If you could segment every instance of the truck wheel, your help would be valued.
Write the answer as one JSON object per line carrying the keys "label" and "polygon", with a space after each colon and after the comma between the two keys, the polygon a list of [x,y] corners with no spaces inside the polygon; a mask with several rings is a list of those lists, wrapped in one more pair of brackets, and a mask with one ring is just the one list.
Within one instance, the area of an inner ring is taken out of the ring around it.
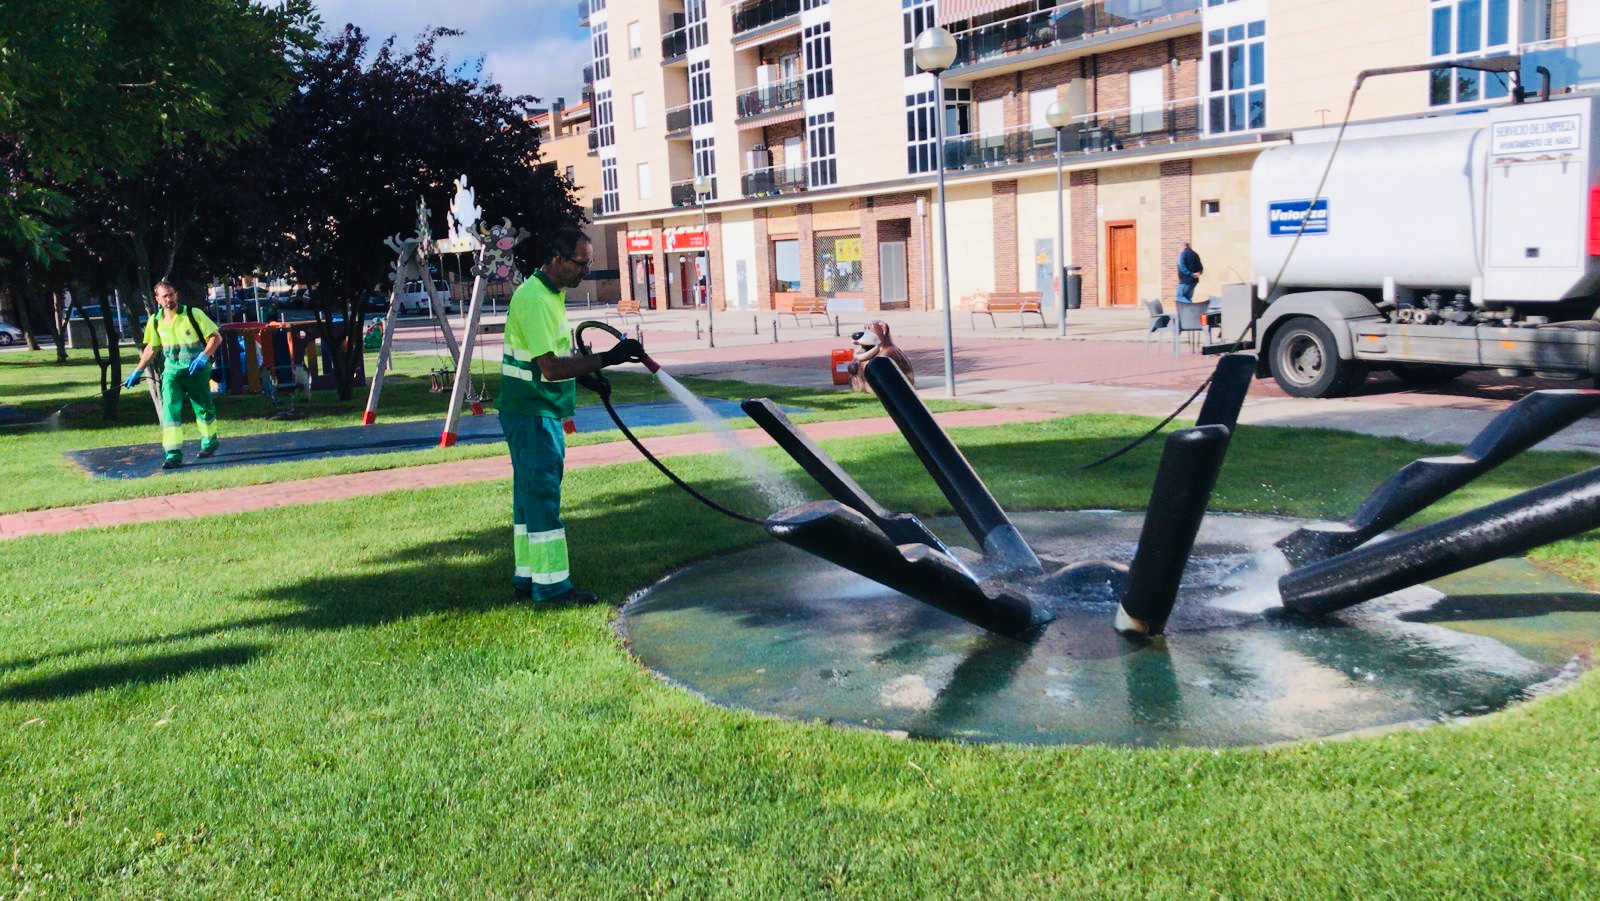
{"label": "truck wheel", "polygon": [[1464,375],[1464,370],[1450,366],[1426,364],[1397,364],[1391,369],[1395,376],[1408,384],[1421,386],[1445,383]]}
{"label": "truck wheel", "polygon": [[1318,320],[1307,317],[1296,317],[1283,324],[1274,335],[1269,356],[1269,365],[1275,380],[1284,391],[1293,396],[1321,398],[1339,396],[1353,390],[1365,379],[1366,368],[1352,361],[1340,360],[1337,345],[1330,331]]}

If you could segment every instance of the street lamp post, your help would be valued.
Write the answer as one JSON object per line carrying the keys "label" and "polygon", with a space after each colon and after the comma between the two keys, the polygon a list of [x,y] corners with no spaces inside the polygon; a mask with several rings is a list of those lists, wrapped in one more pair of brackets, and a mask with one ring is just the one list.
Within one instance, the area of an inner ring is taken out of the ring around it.
{"label": "street lamp post", "polygon": [[947,394],[953,398],[955,394],[952,318],[949,270],[948,229],[944,172],[944,148],[943,130],[944,108],[941,75],[954,61],[957,51],[955,39],[946,29],[933,27],[920,33],[913,44],[913,57],[918,69],[933,74],[935,107],[934,114],[936,142],[937,201],[939,210],[941,277],[944,300],[944,366]]}
{"label": "street lamp post", "polygon": [[706,241],[705,254],[705,290],[704,295],[707,306],[708,326],[708,346],[715,348],[714,327],[714,303],[712,297],[712,284],[710,246],[710,238],[705,205],[707,199],[713,188],[713,180],[707,176],[697,175],[694,179],[693,185],[700,207],[702,223],[702,233]]}
{"label": "street lamp post", "polygon": [[1064,336],[1067,310],[1068,272],[1065,259],[1063,168],[1063,130],[1071,123],[1074,113],[1070,102],[1058,99],[1050,104],[1046,112],[1046,120],[1055,131],[1055,150],[1057,185],[1057,225],[1056,264],[1060,281],[1058,293],[1059,306],[1058,335]]}

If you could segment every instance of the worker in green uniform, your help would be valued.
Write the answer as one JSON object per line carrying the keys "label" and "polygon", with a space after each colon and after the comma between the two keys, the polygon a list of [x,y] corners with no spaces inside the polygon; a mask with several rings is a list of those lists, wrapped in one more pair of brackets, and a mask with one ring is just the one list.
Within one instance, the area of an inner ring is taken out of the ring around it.
{"label": "worker in green uniform", "polygon": [[182,419],[185,402],[192,406],[200,437],[200,458],[213,456],[218,448],[216,413],[210,389],[211,360],[222,342],[218,328],[203,310],[180,305],[178,291],[164,278],[155,286],[154,295],[159,311],[146,325],[143,351],[137,365],[124,384],[129,390],[136,385],[159,352],[164,364],[161,371],[163,468],[172,469],[182,465]]}
{"label": "worker in green uniform", "polygon": [[568,547],[560,510],[565,448],[564,422],[573,416],[576,397],[575,379],[614,365],[643,359],[643,349],[638,341],[626,338],[601,354],[573,357],[565,310],[565,290],[579,285],[592,260],[592,244],[579,228],[560,228],[549,238],[542,266],[515,291],[509,306],[504,335],[498,414],[509,448],[513,467],[514,598],[576,605],[595,602],[595,595],[575,590],[570,577]]}

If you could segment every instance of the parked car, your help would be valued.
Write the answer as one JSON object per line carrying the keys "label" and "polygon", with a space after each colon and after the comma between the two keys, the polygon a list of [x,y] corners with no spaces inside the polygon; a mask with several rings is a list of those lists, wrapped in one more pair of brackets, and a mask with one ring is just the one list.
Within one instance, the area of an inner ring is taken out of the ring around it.
{"label": "parked car", "polygon": [[21,329],[16,326],[6,323],[0,323],[0,346],[7,346],[22,342],[26,339]]}
{"label": "parked car", "polygon": [[[404,283],[402,292],[397,299],[400,314],[426,314],[429,309],[429,297],[421,279],[409,279]],[[446,280],[437,278],[433,281],[434,293],[444,299],[446,313],[454,314],[460,312],[460,304],[450,297],[450,289]]]}

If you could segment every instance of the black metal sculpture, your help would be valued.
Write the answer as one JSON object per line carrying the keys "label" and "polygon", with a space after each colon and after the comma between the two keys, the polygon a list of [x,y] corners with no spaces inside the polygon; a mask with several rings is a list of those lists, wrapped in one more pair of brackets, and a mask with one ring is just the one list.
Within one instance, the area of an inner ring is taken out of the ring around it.
{"label": "black metal sculpture", "polygon": [[[1028,640],[1054,619],[1058,599],[1091,588],[1118,601],[1113,626],[1130,638],[1160,636],[1176,604],[1180,585],[1257,363],[1252,355],[1232,354],[1220,358],[1195,427],[1174,432],[1167,440],[1132,561],[1088,560],[1066,563],[1041,560],[900,372],[887,359],[868,362],[864,375],[885,408],[978,545],[982,558],[970,567],[912,514],[893,512],[880,504],[766,400],[746,400],[742,407],[833,499],[786,508],[765,520],[771,536],[993,632]],[[1278,580],[1283,605],[1299,613],[1327,613],[1499,557],[1516,553],[1600,526],[1600,467],[1410,533],[1368,544],[1387,529],[1600,407],[1600,390],[1535,391],[1496,418],[1460,454],[1414,461],[1380,485],[1346,522],[1307,526],[1277,542],[1290,564],[1308,564]]]}

